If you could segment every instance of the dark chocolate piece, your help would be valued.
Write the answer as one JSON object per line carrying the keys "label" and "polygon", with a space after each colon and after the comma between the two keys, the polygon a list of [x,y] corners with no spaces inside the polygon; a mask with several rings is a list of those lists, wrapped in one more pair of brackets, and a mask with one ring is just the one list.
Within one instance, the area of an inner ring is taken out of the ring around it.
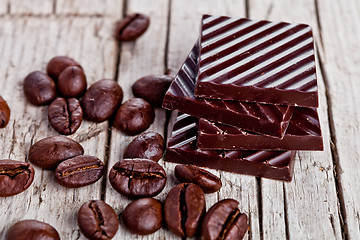
{"label": "dark chocolate piece", "polygon": [[198,130],[197,147],[201,149],[206,149],[245,150],[323,150],[323,144],[319,119],[316,108],[305,108],[297,107],[294,112],[293,117],[291,118],[289,126],[283,138],[281,139],[270,136],[261,135],[237,128],[209,121],[205,119],[199,119]]}
{"label": "dark chocolate piece", "polygon": [[229,125],[245,129],[254,132],[279,137],[283,136],[288,126],[289,122],[295,107],[260,104],[256,103],[248,103],[236,101],[232,101],[212,100],[195,98],[194,94],[195,88],[195,81],[197,68],[198,44],[195,45],[182,66],[166,94],[164,98],[163,107],[172,110],[177,110],[200,118],[204,118]]}
{"label": "dark chocolate piece", "polygon": [[179,113],[175,121],[171,138],[168,144],[165,161],[186,164],[191,164],[220,170],[274,179],[280,180],[291,181],[293,172],[295,151],[247,151],[243,150],[235,151],[209,150],[201,150],[196,147],[196,140],[197,130],[196,128],[197,118],[185,114]]}
{"label": "dark chocolate piece", "polygon": [[199,70],[195,96],[215,99],[232,100],[311,107],[318,107],[318,96],[314,52],[314,43],[311,27],[304,24],[291,24],[283,22],[273,22],[262,20],[252,20],[244,18],[234,18],[204,15],[202,21],[200,45]]}

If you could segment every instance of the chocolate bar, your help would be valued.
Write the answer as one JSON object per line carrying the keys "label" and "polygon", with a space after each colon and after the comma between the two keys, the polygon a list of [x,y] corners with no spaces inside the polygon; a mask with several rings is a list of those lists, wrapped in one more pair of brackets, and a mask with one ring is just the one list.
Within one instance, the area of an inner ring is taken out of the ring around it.
{"label": "chocolate bar", "polygon": [[165,161],[186,164],[192,164],[200,166],[237,173],[250,175],[274,179],[280,180],[291,181],[294,167],[294,159],[295,151],[243,151],[201,150],[196,147],[196,139],[197,131],[196,126],[197,122],[197,118],[186,114],[179,113],[175,121],[171,138],[168,144],[166,154]]}
{"label": "chocolate bar", "polygon": [[323,150],[323,145],[320,125],[317,110],[313,108],[305,108],[297,107],[294,112],[293,116],[290,121],[287,131],[282,139],[270,136],[261,135],[237,128],[209,121],[205,119],[199,119],[198,130],[197,147],[200,149],[206,149],[245,150]]}
{"label": "chocolate bar", "polygon": [[164,97],[163,108],[175,110],[198,117],[245,129],[250,131],[277,137],[283,137],[289,123],[295,107],[240,102],[238,101],[230,101],[199,99],[194,96],[197,67],[198,49],[198,42],[193,48],[182,66]]}
{"label": "chocolate bar", "polygon": [[283,22],[276,22],[253,20],[243,18],[239,19],[219,16],[203,15],[201,31],[200,44],[199,68],[195,96],[213,99],[232,100],[310,107],[318,107],[318,97],[313,38],[311,27],[304,24],[291,24]]}

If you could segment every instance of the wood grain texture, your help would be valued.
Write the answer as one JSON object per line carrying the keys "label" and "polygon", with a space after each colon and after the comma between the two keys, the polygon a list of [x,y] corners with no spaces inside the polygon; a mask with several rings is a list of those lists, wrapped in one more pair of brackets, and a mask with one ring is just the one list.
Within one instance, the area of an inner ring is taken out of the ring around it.
{"label": "wood grain texture", "polygon": [[[111,76],[115,70],[114,66],[116,45],[113,39],[109,36],[111,25],[109,21],[101,19],[92,19],[86,18],[78,19],[70,18],[62,19],[52,17],[47,19],[39,18],[22,18],[18,19],[8,18],[3,19],[0,28],[2,33],[1,44],[2,49],[1,56],[2,60],[0,64],[1,78],[6,80],[0,82],[1,95],[7,100],[12,111],[9,127],[0,130],[0,138],[5,139],[0,147],[0,159],[8,158],[21,161],[26,161],[28,150],[33,143],[45,137],[58,135],[49,125],[47,118],[47,107],[34,107],[23,97],[22,83],[25,76],[33,70],[45,70],[46,64],[51,58],[57,55],[67,55],[73,57],[81,63],[87,76],[88,83],[90,84],[105,76]],[[35,178],[33,183],[27,191],[12,197],[0,198],[1,213],[0,220],[0,239],[4,238],[5,231],[17,221],[25,219],[35,219],[47,222],[55,227],[59,232],[63,239],[77,239],[80,235],[76,220],[76,215],[79,208],[84,202],[94,198],[99,200],[101,192],[101,180],[90,186],[77,189],[67,189],[54,182],[54,175],[52,171],[44,171],[35,166]],[[97,156],[103,160],[105,153],[105,144],[107,137],[107,123],[97,124],[85,121],[75,134],[70,137],[81,141],[86,154]]]}
{"label": "wood grain texture", "polygon": [[359,168],[358,166],[360,157],[360,100],[359,96],[360,88],[360,84],[359,80],[360,70],[359,66],[360,60],[360,31],[358,25],[360,21],[360,7],[358,1],[346,1],[346,3],[334,1],[322,1],[318,1],[319,17],[322,33],[325,54],[321,56],[326,79],[328,98],[330,105],[330,114],[331,120],[333,148],[339,183],[339,194],[344,208],[346,236],[350,239],[360,239],[360,187],[358,183],[360,181]]}
{"label": "wood grain texture", "polygon": [[55,5],[57,14],[83,15],[95,15],[103,17],[121,18],[122,16],[123,0],[53,0],[57,2]]}
{"label": "wood grain texture", "polygon": [[[262,214],[264,239],[273,239],[275,235],[279,240],[288,237],[291,239],[337,239],[341,238],[341,230],[335,180],[333,172],[334,168],[332,161],[332,155],[330,147],[330,140],[329,125],[327,113],[327,105],[324,82],[319,64],[317,66],[318,86],[320,106],[318,110],[321,124],[324,143],[324,152],[297,151],[293,181],[289,183],[283,183],[283,190],[277,182],[263,179],[261,188],[262,192]],[[285,1],[267,1],[266,4],[262,1],[251,1],[249,8],[250,18],[262,19],[264,18],[275,21],[286,21],[296,23],[307,23],[313,27],[314,35],[317,43],[321,44],[319,30],[316,17],[315,5],[312,0],[300,1]],[[270,210],[275,208],[275,215]]]}
{"label": "wood grain texture", "polygon": [[17,0],[9,0],[10,8],[10,13],[13,14],[28,14],[26,15],[32,14],[36,15],[41,14],[49,14],[53,13],[53,9],[54,1],[56,0],[33,0],[29,1]]}

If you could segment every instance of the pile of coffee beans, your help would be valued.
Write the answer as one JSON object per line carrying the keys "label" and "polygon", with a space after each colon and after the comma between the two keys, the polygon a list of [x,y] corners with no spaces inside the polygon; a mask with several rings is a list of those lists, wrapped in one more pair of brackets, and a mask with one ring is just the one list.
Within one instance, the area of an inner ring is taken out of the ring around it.
{"label": "pile of coffee beans", "polygon": [[132,233],[140,235],[147,235],[155,232],[165,225],[174,234],[183,238],[199,236],[203,239],[242,239],[248,228],[246,214],[240,213],[237,200],[231,199],[226,199],[217,203],[206,213],[205,193],[214,193],[222,187],[221,179],[207,171],[199,167],[191,165],[177,165],[174,170],[175,176],[180,183],[170,190],[163,204],[159,200],[152,198],[160,193],[164,188],[167,178],[165,171],[157,162],[161,157],[163,152],[163,139],[159,133],[147,132],[137,136],[125,149],[123,159],[115,164],[110,171],[109,180],[113,188],[119,193],[131,199],[135,199],[122,211],[122,220],[125,227]]}

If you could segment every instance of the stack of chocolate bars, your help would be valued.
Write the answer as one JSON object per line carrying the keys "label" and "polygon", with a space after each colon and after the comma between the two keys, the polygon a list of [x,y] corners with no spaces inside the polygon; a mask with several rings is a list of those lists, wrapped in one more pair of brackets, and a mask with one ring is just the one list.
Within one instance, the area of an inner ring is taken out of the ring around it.
{"label": "stack of chocolate bars", "polygon": [[224,17],[204,15],[201,24],[201,34],[175,78],[164,98],[163,108],[178,111],[166,153],[166,161],[195,165],[232,172],[288,181],[292,180],[295,150],[323,150],[321,130],[317,112],[318,98],[312,30],[308,25]]}

